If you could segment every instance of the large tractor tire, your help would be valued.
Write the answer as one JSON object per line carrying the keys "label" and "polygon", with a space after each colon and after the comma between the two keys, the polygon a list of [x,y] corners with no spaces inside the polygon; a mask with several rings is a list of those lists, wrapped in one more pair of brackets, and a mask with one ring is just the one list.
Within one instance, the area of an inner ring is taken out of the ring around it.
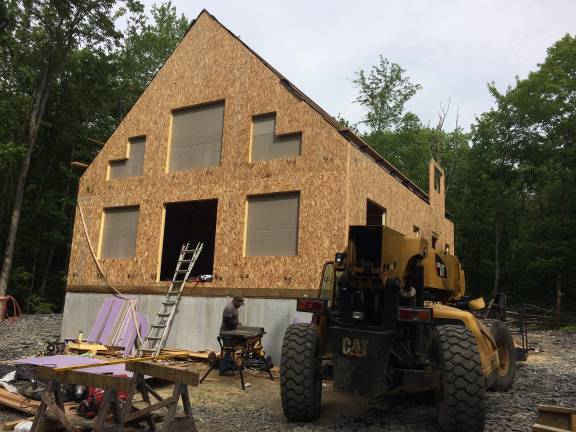
{"label": "large tractor tire", "polygon": [[280,378],[282,406],[286,418],[292,422],[307,422],[315,420],[319,417],[321,409],[322,380],[321,375],[321,359],[319,353],[319,338],[316,325],[312,324],[295,324],[289,326],[285,332],[282,349]]}
{"label": "large tractor tire", "polygon": [[512,387],[516,371],[516,352],[513,338],[504,322],[496,319],[486,319],[482,321],[489,329],[496,343],[500,361],[500,365],[498,369],[494,371],[491,378],[492,383],[489,389],[496,391],[506,392]]}
{"label": "large tractor tire", "polygon": [[486,410],[485,393],[485,383],[481,367],[480,358],[474,335],[465,326],[451,325],[441,325],[434,329],[434,342],[438,364],[441,370],[441,384],[438,390],[438,421],[443,432],[454,432],[458,431],[475,432],[484,432]]}

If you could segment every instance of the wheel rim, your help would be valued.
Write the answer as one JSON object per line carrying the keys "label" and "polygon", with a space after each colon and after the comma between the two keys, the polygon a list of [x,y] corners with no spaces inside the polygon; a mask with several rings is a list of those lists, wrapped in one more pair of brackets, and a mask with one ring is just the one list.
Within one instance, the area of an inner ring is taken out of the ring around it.
{"label": "wheel rim", "polygon": [[504,342],[500,340],[501,341],[497,341],[497,346],[499,357],[500,363],[498,371],[498,376],[506,376],[510,369],[510,351],[508,346]]}

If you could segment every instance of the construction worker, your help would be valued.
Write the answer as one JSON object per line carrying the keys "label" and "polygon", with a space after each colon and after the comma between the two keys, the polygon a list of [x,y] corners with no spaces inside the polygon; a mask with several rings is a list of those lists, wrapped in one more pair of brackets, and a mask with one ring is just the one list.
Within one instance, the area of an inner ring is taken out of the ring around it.
{"label": "construction worker", "polygon": [[[220,328],[220,332],[232,331],[237,329],[240,324],[238,316],[238,309],[244,305],[244,299],[239,296],[235,296],[230,303],[225,306],[222,317],[222,323]],[[232,360],[231,355],[232,354],[231,350],[224,350],[224,354],[220,364],[220,375],[225,375],[230,374],[231,365],[230,364]],[[232,338],[222,337],[222,343],[224,347],[232,345]]]}

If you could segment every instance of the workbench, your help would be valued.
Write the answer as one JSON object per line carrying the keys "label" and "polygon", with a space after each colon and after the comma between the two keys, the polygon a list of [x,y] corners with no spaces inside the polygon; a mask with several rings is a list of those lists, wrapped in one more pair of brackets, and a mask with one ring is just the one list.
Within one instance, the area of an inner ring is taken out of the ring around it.
{"label": "workbench", "polygon": [[[150,359],[130,359],[124,361],[126,370],[132,373],[132,377],[98,374],[81,371],[94,365],[55,368],[40,366],[37,372],[38,378],[48,383],[32,425],[31,432],[41,432],[47,423],[57,420],[68,432],[79,432],[80,429],[69,412],[65,412],[61,384],[73,384],[104,389],[104,396],[96,416],[90,425],[92,432],[113,431],[124,431],[128,426],[146,422],[150,430],[156,431],[156,411],[167,407],[160,432],[197,431],[192,414],[188,386],[198,386],[198,374],[191,370],[191,364],[187,362],[169,362]],[[145,375],[170,382],[174,385],[171,397],[163,398],[145,382]],[[136,407],[134,397],[139,393],[145,406],[140,408]],[[185,415],[176,417],[177,405],[181,399]],[[118,396],[119,391],[127,394],[125,401],[121,401]],[[82,419],[82,428],[86,427],[86,420]],[[151,396],[157,401],[152,401]]]}

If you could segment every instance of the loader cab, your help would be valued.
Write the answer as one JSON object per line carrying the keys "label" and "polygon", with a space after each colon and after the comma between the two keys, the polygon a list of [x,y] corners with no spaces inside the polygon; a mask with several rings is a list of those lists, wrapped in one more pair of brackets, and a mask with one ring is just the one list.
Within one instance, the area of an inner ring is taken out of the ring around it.
{"label": "loader cab", "polygon": [[457,257],[448,253],[434,250],[432,254],[423,260],[422,264],[424,268],[424,288],[426,300],[441,301],[454,301],[460,299],[465,291],[465,286],[464,273],[461,263]]}

